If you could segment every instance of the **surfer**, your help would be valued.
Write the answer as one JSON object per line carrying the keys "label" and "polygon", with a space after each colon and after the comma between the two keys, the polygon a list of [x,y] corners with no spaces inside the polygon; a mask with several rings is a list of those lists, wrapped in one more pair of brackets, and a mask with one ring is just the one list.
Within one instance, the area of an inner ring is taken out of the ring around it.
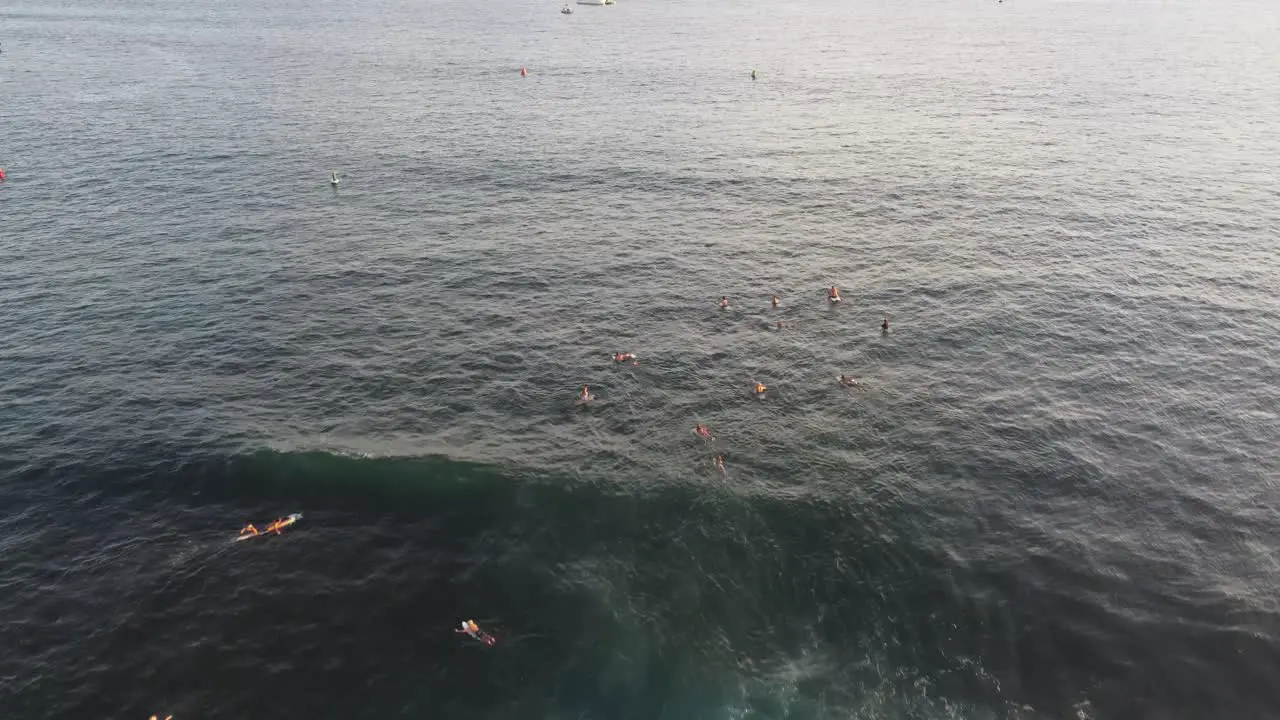
{"label": "surfer", "polygon": [[888,332],[890,327],[889,322],[886,315],[881,325],[882,332]]}
{"label": "surfer", "polygon": [[778,308],[780,298],[776,293],[771,296],[771,303],[773,308]]}
{"label": "surfer", "polygon": [[839,377],[839,381],[843,386],[848,387],[858,387],[858,381],[851,376],[841,374]]}
{"label": "surfer", "polygon": [[708,442],[715,440],[708,427],[703,424],[697,424],[693,430],[694,433]]}
{"label": "surfer", "polygon": [[838,289],[834,284],[829,290],[828,294],[829,300],[833,303],[842,301]]}
{"label": "surfer", "polygon": [[590,402],[595,398],[589,391],[589,386],[584,384],[578,397],[579,404],[585,404]]}
{"label": "surfer", "polygon": [[261,530],[251,523],[245,526],[234,540],[241,541],[262,535],[271,534],[282,535],[282,530],[293,525],[302,518],[301,514],[295,513],[283,518],[278,518]]}
{"label": "surfer", "polygon": [[714,462],[716,467],[722,475],[727,475],[724,462],[724,457],[721,453],[721,455],[717,455]]}
{"label": "surfer", "polygon": [[727,296],[722,296],[722,301],[721,299],[719,307],[723,310],[728,309],[730,306]]}
{"label": "surfer", "polygon": [[615,353],[613,356],[614,361],[619,363],[636,360],[636,356],[631,353]]}
{"label": "surfer", "polygon": [[491,635],[481,630],[478,625],[474,620],[466,620],[461,622],[461,627],[455,630],[455,633],[464,633],[475,639],[479,640],[489,646],[493,646],[497,640]]}

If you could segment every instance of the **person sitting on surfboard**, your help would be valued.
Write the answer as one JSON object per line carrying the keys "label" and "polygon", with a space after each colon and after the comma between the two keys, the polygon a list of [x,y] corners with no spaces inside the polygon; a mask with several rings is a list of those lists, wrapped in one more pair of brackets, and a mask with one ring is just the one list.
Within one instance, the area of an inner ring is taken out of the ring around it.
{"label": "person sitting on surfboard", "polygon": [[496,639],[492,636],[482,631],[474,620],[466,620],[461,623],[460,629],[455,629],[455,633],[464,633],[490,646],[496,644]]}
{"label": "person sitting on surfboard", "polygon": [[838,288],[833,285],[829,291],[829,300],[832,302],[838,302],[841,300]]}

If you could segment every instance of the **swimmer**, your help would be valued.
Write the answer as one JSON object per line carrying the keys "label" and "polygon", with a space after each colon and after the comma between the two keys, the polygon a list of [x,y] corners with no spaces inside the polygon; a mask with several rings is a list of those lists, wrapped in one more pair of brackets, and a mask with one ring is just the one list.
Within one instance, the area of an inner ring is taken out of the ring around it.
{"label": "swimmer", "polygon": [[728,309],[730,306],[727,296],[722,296],[722,300],[720,302],[720,308],[723,310]]}
{"label": "swimmer", "polygon": [[829,290],[828,294],[830,302],[840,302],[841,300],[838,288],[833,285]]}
{"label": "swimmer", "polygon": [[477,623],[473,620],[466,620],[461,622],[461,628],[455,629],[455,633],[464,633],[490,646],[496,644],[496,639],[492,636],[480,629]]}
{"label": "swimmer", "polygon": [[697,424],[693,430],[693,432],[708,442],[715,440],[708,427],[703,424]]}
{"label": "swimmer", "polygon": [[777,308],[779,304],[780,298],[776,293],[771,296],[771,303],[773,308]]}
{"label": "swimmer", "polygon": [[852,377],[843,374],[839,376],[839,381],[843,386],[850,387],[858,387],[858,381]]}
{"label": "swimmer", "polygon": [[636,360],[636,356],[631,353],[615,353],[613,356],[614,361],[619,363]]}
{"label": "swimmer", "polygon": [[714,462],[715,466],[721,474],[727,475],[727,472],[725,468],[724,459],[724,455],[717,455]]}
{"label": "swimmer", "polygon": [[584,384],[578,397],[578,402],[581,404],[585,404],[590,402],[595,398],[589,391],[589,386]]}
{"label": "swimmer", "polygon": [[754,387],[754,391],[757,396],[761,396],[767,391],[767,387],[761,383],[756,383]]}
{"label": "swimmer", "polygon": [[886,315],[883,321],[881,326],[882,332],[888,332],[890,327],[889,322]]}

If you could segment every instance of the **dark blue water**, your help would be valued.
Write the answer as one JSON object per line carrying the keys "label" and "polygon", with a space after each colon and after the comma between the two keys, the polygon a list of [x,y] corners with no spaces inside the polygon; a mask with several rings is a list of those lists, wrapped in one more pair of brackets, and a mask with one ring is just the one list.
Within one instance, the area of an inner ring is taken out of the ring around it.
{"label": "dark blue water", "polygon": [[[1277,605],[1280,288],[1280,9],[1268,2],[763,2],[627,0],[562,16],[555,2],[190,3],[21,0],[0,10],[0,353],[0,716],[31,718],[484,718],[785,719],[834,718],[1279,718],[1280,616]],[[237,530],[296,511],[306,519],[286,535],[233,544]],[[499,637],[490,649],[451,632],[466,617]],[[598,396],[588,408],[573,404],[582,383]],[[697,422],[712,427],[712,446],[690,433]],[[636,352],[638,365],[612,363],[612,352]]]}

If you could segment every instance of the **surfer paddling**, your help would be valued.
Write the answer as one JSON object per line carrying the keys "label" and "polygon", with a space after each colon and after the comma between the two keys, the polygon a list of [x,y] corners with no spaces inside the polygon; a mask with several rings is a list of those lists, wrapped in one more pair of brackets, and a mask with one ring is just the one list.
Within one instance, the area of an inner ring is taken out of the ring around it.
{"label": "surfer paddling", "polygon": [[473,620],[469,620],[461,621],[461,628],[455,629],[455,633],[465,634],[489,646],[493,646],[496,642],[496,638],[480,629],[477,623]]}
{"label": "surfer paddling", "polygon": [[273,533],[277,535],[281,535],[284,529],[290,527],[303,517],[300,513],[295,513],[283,518],[278,518],[274,521],[268,524],[264,529],[260,530],[252,523],[245,526],[240,532],[236,540],[240,541],[259,536]]}

